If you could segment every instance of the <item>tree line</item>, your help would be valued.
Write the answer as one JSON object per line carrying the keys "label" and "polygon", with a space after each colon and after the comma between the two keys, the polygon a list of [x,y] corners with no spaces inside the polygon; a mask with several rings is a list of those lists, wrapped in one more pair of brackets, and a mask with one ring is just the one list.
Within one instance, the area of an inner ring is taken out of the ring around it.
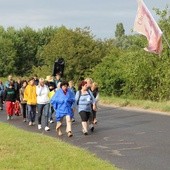
{"label": "tree line", "polygon": [[[20,29],[16,29],[13,27],[3,28],[3,26],[0,27],[0,76],[4,77],[10,74],[18,76],[28,76],[36,73],[39,76],[44,76],[52,74],[53,65],[55,60],[60,57],[64,58],[66,64],[65,65],[64,78],[70,80],[78,81],[82,77],[90,76],[99,84],[100,92],[106,95],[113,95],[133,98],[136,99],[147,99],[156,101],[165,100],[169,100],[170,74],[170,50],[167,43],[163,40],[164,51],[160,56],[146,52],[143,49],[147,44],[146,38],[138,34],[126,35],[122,22],[116,25],[115,37],[113,38],[102,40],[95,37],[89,28],[83,28],[69,29],[63,26],[61,27],[47,27],[42,29],[36,30],[29,27],[25,27]],[[158,8],[154,10],[160,16],[159,24],[166,38],[170,43],[170,17],[167,8],[161,12]]]}

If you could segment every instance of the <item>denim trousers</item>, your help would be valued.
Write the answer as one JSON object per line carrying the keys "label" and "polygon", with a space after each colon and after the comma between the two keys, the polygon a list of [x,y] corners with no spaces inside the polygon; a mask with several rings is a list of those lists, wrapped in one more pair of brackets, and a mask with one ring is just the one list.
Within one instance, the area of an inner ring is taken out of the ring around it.
{"label": "denim trousers", "polygon": [[29,122],[35,122],[36,112],[36,105],[31,105],[27,104],[28,112],[28,118]]}
{"label": "denim trousers", "polygon": [[42,116],[44,112],[45,120],[45,126],[48,126],[49,112],[50,104],[48,103],[46,104],[37,104],[38,114],[38,124],[41,124]]}
{"label": "denim trousers", "polygon": [[54,110],[53,106],[50,104],[49,113],[49,120],[53,120],[53,116]]}

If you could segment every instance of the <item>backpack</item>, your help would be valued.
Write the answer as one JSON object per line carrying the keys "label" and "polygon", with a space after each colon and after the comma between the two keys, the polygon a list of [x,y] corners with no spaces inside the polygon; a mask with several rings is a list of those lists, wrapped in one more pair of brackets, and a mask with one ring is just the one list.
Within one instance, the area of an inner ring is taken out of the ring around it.
{"label": "backpack", "polygon": [[[79,101],[81,96],[81,90],[79,90],[79,94],[77,102],[77,105],[79,105]],[[92,96],[89,90],[87,90],[87,91],[91,98],[92,98]]]}

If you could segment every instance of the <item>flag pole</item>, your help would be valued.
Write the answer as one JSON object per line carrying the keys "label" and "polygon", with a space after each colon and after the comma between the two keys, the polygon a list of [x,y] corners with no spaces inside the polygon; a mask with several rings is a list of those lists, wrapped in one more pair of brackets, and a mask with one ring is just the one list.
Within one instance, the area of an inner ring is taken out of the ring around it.
{"label": "flag pole", "polygon": [[170,50],[170,43],[169,45],[168,41],[165,36],[163,32],[162,36],[163,34],[163,37],[169,48]]}

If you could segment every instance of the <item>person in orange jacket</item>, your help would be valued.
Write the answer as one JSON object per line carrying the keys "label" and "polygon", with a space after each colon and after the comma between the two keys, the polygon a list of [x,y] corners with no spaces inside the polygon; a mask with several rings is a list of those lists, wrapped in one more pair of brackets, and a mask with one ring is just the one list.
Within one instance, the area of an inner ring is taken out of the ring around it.
{"label": "person in orange jacket", "polygon": [[34,83],[34,78],[30,78],[28,82],[28,84],[26,88],[25,87],[24,96],[24,101],[27,101],[28,114],[28,118],[29,124],[30,126],[35,125],[36,109],[37,100],[36,91],[36,85]]}

